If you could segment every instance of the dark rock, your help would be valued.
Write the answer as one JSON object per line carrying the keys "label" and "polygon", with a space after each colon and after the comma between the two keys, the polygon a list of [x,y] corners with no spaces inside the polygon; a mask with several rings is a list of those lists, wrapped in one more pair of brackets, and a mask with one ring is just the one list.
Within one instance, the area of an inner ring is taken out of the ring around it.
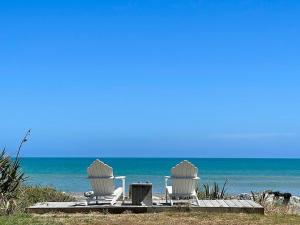
{"label": "dark rock", "polygon": [[282,193],[277,191],[275,192],[269,192],[269,194],[273,194],[275,199],[279,199],[279,197],[283,197],[283,204],[287,205],[289,202],[292,195],[291,193]]}

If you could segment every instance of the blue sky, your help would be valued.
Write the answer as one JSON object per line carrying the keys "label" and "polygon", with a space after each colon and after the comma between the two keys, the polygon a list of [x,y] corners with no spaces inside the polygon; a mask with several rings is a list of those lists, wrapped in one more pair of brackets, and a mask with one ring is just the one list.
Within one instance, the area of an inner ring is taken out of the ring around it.
{"label": "blue sky", "polygon": [[300,20],[299,16],[300,4],[296,1],[249,1],[67,1],[0,1],[0,147],[6,147],[13,155],[19,140],[29,127],[33,130],[30,140],[22,152],[23,156],[74,156],[198,157],[300,157]]}

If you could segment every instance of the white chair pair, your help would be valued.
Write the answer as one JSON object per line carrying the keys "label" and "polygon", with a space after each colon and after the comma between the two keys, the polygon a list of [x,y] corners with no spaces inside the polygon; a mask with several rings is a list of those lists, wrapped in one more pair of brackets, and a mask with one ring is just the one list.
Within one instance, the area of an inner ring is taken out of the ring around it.
{"label": "white chair pair", "polygon": [[[91,185],[93,191],[85,193],[85,195],[87,198],[87,205],[91,204],[108,203],[112,205],[122,196],[124,202],[125,196],[125,176],[114,177],[112,168],[99,160],[95,160],[87,170]],[[186,160],[184,160],[171,169],[171,176],[165,176],[166,203],[170,198],[170,204],[173,205],[173,199],[188,199],[195,198],[198,205],[199,205],[199,202],[196,191],[199,179],[198,175],[198,169],[192,164]],[[115,179],[122,179],[122,187],[115,189],[114,184]],[[168,181],[170,178],[172,181],[172,185],[168,187]]]}

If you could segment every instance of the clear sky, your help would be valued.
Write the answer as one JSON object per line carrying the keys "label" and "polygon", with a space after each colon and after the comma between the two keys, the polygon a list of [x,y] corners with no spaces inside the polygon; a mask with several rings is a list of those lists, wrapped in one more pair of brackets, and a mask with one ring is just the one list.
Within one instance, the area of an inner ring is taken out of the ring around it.
{"label": "clear sky", "polygon": [[0,147],[7,147],[10,153],[14,153],[19,140],[29,127],[33,129],[30,140],[22,152],[23,156],[118,156],[231,157],[300,157],[300,1],[277,0],[263,1],[259,0],[213,1],[209,0],[157,1],[64,1],[19,1],[9,0],[0,2]]}

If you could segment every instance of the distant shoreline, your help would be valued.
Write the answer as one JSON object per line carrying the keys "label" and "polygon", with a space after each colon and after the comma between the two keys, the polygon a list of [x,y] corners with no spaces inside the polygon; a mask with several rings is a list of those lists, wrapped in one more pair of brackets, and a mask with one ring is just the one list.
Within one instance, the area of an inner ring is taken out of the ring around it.
{"label": "distant shoreline", "polygon": [[213,159],[211,160],[220,159],[225,159],[223,160],[230,159],[228,160],[235,159],[244,159],[267,160],[300,160],[300,157],[158,157],[148,156],[150,157],[145,156],[145,157],[124,156],[115,156],[117,157],[111,156],[62,156],[22,156],[19,158],[24,159],[97,159],[95,158],[104,159],[180,159],[178,160],[185,159]]}

